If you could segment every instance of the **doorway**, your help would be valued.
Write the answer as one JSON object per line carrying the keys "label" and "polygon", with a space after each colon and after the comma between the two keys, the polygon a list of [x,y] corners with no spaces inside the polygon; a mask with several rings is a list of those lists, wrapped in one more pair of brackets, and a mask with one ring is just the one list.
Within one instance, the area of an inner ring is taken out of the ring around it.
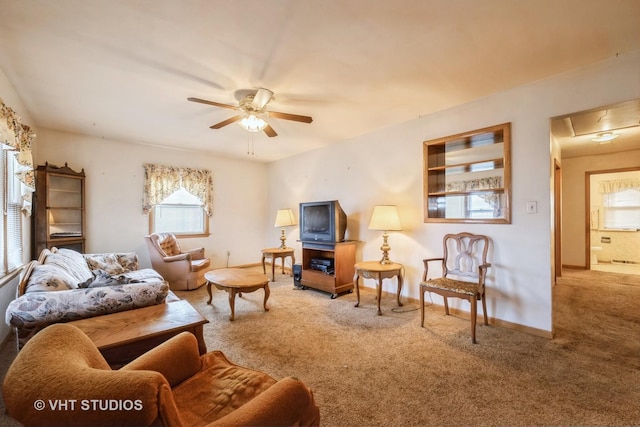
{"label": "doorway", "polygon": [[[627,274],[640,274],[640,227],[640,166],[628,168],[586,172],[585,185],[585,209],[588,213],[586,220],[586,234],[585,245],[590,250],[585,262],[590,270]],[[616,199],[620,199],[617,206],[610,207]],[[612,197],[616,196],[627,195],[627,197]]]}
{"label": "doorway", "polygon": [[[596,229],[591,223],[591,201],[589,177],[598,173],[625,170],[640,170],[640,99],[638,99],[555,117],[550,119],[553,178],[553,232],[554,249],[560,252],[554,256],[555,278],[561,277],[562,268],[591,269],[592,246],[591,239],[592,230]],[[634,232],[635,236],[640,240],[640,232]],[[560,164],[563,172],[560,177]],[[594,237],[599,239],[594,230]]]}

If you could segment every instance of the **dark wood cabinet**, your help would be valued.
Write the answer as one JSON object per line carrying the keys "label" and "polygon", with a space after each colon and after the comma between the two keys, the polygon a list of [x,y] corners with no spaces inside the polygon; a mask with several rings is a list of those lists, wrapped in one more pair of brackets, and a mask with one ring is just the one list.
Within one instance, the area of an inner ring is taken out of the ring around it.
{"label": "dark wood cabinet", "polygon": [[36,167],[36,190],[33,197],[33,217],[32,221],[33,255],[34,260],[43,249],[52,247],[73,249],[79,252],[85,252],[86,229],[85,208],[85,174],[84,169],[80,172],[76,172],[66,165],[62,167],[47,164]]}
{"label": "dark wood cabinet", "polygon": [[[308,287],[331,293],[331,297],[335,298],[340,294],[344,292],[353,290],[354,286],[353,279],[355,274],[356,252],[356,241],[349,241],[326,244],[322,243],[308,242],[302,241],[302,264],[301,283],[303,287]],[[312,264],[316,262],[325,262],[329,268],[328,272],[323,271],[312,268]]]}

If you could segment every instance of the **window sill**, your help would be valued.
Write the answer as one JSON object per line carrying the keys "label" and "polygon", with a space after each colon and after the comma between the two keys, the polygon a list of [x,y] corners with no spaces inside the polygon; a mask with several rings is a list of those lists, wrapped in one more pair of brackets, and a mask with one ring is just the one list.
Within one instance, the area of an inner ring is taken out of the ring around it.
{"label": "window sill", "polygon": [[9,283],[16,277],[21,273],[25,266],[23,265],[6,274],[6,275],[0,278],[0,288],[1,288]]}

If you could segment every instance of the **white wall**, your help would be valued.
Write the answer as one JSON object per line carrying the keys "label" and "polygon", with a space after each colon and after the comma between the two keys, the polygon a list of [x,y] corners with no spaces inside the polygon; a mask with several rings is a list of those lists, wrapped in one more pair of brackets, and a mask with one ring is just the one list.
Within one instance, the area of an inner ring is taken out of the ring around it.
{"label": "white wall", "polygon": [[[587,267],[585,246],[586,242],[585,229],[586,213],[585,196],[586,192],[585,185],[585,173],[632,167],[640,167],[640,150],[628,152],[616,153],[607,155],[587,156],[564,159],[562,163],[563,185],[563,223],[562,252],[563,264],[578,267]],[[599,232],[591,231],[592,238],[599,238]],[[624,233],[634,235],[637,240],[637,233]]]}
{"label": "white wall", "polygon": [[[449,232],[468,231],[490,235],[494,243],[491,255],[493,265],[488,280],[488,312],[492,317],[543,331],[552,331],[552,236],[551,187],[552,169],[549,118],[559,115],[640,97],[640,51],[569,73],[527,85],[385,129],[326,148],[273,163],[269,167],[269,212],[272,218],[279,207],[296,208],[299,202],[338,199],[348,216],[348,238],[360,240],[359,260],[379,259],[380,233],[367,230],[371,209],[377,204],[398,204],[404,231],[390,234],[391,258],[407,267],[403,294],[417,299],[423,258],[440,255],[442,236]],[[448,224],[423,223],[422,168],[422,141],[498,124],[512,122],[512,225]],[[537,201],[538,214],[526,214],[526,201]],[[396,281],[385,281],[383,288],[393,293]],[[299,232],[294,229],[289,232],[289,242],[295,241]],[[300,243],[289,245],[297,248],[296,257],[301,257]],[[278,229],[269,233],[271,240],[277,240]],[[468,311],[468,304],[460,303],[458,307]],[[366,286],[375,286],[371,280]]]}
{"label": "white wall", "polygon": [[133,251],[138,252],[142,266],[150,266],[148,254],[143,237],[149,233],[148,217],[142,211],[143,163],[156,163],[176,166],[208,169],[212,171],[214,183],[214,202],[213,215],[210,220],[210,236],[206,238],[180,238],[180,245],[185,249],[204,247],[214,267],[225,267],[227,262],[226,250],[230,251],[229,265],[239,265],[259,262],[265,242],[265,213],[267,200],[266,165],[254,162],[217,157],[208,154],[168,149],[41,129],[38,137],[36,163],[60,165],[67,163],[69,167],[77,171],[84,168],[86,175],[87,240],[86,252]]}

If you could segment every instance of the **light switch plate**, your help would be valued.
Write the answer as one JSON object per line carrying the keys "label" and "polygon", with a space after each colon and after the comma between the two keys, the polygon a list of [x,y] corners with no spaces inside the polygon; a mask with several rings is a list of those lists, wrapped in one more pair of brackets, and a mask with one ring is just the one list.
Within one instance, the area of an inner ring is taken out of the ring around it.
{"label": "light switch plate", "polygon": [[537,213],[537,202],[535,201],[528,201],[526,206],[526,210],[528,214],[533,214]]}

